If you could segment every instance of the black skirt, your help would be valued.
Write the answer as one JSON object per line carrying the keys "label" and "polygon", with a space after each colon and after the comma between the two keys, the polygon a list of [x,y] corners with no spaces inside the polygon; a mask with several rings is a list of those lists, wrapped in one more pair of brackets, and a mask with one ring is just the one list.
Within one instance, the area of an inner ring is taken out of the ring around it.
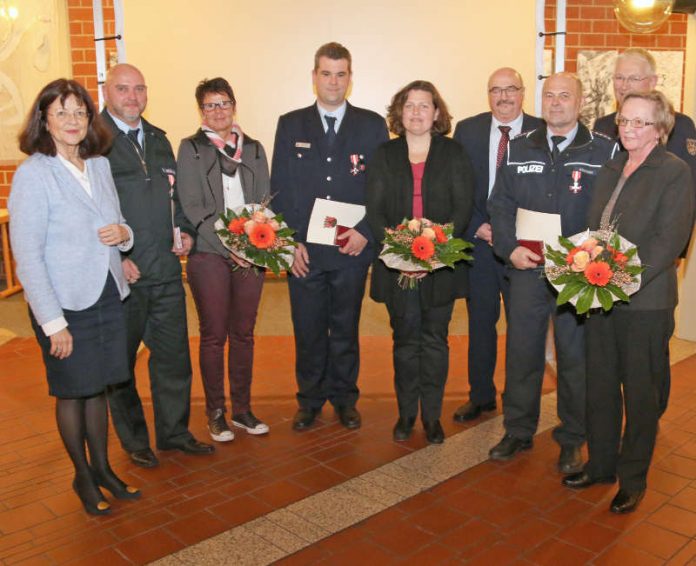
{"label": "black skirt", "polygon": [[62,360],[50,355],[50,338],[46,337],[30,310],[30,317],[35,334],[41,348],[46,371],[50,395],[61,398],[78,398],[91,396],[104,392],[107,386],[128,380],[130,376],[128,365],[126,342],[126,327],[124,309],[113,277],[109,274],[103,291],[96,303],[84,310],[78,311],[64,310],[64,316],[73,339],[73,351],[70,356]]}

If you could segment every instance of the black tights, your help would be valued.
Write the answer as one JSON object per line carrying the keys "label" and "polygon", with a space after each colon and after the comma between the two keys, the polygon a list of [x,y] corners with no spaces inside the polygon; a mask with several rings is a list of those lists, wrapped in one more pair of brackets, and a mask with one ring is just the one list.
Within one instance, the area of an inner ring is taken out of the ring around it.
{"label": "black tights", "polygon": [[[116,477],[109,464],[107,448],[108,418],[106,395],[102,393],[92,397],[71,399],[57,398],[56,403],[56,420],[61,437],[75,469],[75,488],[82,497],[95,504],[103,498],[97,484],[101,484],[108,488],[116,486],[124,487],[123,482]],[[88,461],[86,445],[90,451]]]}

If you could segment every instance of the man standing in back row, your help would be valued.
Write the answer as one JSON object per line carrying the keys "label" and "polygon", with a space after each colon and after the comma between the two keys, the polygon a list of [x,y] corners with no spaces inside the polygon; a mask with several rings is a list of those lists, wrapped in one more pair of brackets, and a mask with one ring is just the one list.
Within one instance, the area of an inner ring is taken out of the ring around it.
{"label": "man standing in back row", "polygon": [[[123,270],[132,290],[125,303],[130,380],[109,389],[108,398],[115,429],[123,447],[136,465],[148,468],[159,464],[150,446],[149,435],[141,401],[136,387],[134,370],[139,346],[142,340],[150,351],[149,367],[157,446],[161,450],[176,449],[188,454],[211,454],[214,450],[213,446],[197,441],[189,431],[190,398],[192,373],[189,352],[185,299],[179,256],[187,254],[192,247],[194,230],[181,211],[175,191],[176,164],[171,146],[163,131],[141,118],[147,103],[147,88],[142,73],[132,65],[118,64],[109,71],[104,88],[105,108],[101,114],[114,136],[112,146],[106,156],[109,160],[123,213],[135,233],[136,245],[122,257]],[[173,234],[176,226],[181,232],[180,237]]]}
{"label": "man standing in back row", "polygon": [[360,428],[361,418],[356,406],[359,395],[357,384],[359,369],[358,327],[367,271],[382,235],[371,234],[365,217],[337,238],[341,245],[326,245],[307,242],[307,228],[316,198],[352,204],[365,205],[365,170],[376,148],[388,139],[385,120],[376,113],[350,105],[345,99],[352,79],[351,53],[339,43],[327,43],[316,51],[312,77],[318,101],[310,106],[281,116],[277,127],[271,173],[271,191],[275,196],[272,205],[275,212],[282,213],[289,226],[297,231],[295,235],[298,246],[288,282],[296,348],[296,369],[298,409],[292,427],[298,431],[309,429],[327,399],[333,405],[342,425],[349,429]]}
{"label": "man standing in back row", "polygon": [[469,271],[469,293],[467,299],[469,344],[468,357],[469,401],[457,409],[454,415],[454,421],[465,422],[477,418],[482,411],[492,411],[496,409],[496,390],[493,378],[496,364],[497,352],[497,339],[496,324],[500,316],[500,300],[502,295],[506,312],[508,308],[508,281],[504,262],[494,254],[492,232],[487,207],[487,203],[494,184],[497,170],[502,162],[509,140],[523,132],[529,131],[544,123],[540,119],[523,113],[524,87],[522,77],[515,69],[501,68],[492,73],[488,81],[488,100],[491,111],[482,113],[458,122],[453,138],[463,145],[473,164],[475,173],[474,208],[472,217],[464,236],[466,240],[474,243],[473,261]]}

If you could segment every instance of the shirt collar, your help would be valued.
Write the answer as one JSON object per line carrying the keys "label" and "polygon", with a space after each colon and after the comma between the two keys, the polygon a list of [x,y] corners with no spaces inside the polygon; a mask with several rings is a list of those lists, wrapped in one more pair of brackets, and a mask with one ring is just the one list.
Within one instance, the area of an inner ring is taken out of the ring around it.
{"label": "shirt collar", "polygon": [[128,134],[129,131],[138,128],[139,130],[139,139],[141,139],[140,136],[144,133],[143,128],[142,119],[139,119],[138,123],[136,127],[132,127],[124,122],[107,110],[108,113],[116,125],[124,134]]}
{"label": "shirt collar", "polygon": [[553,148],[553,143],[551,137],[555,135],[562,135],[566,138],[558,147],[561,152],[571,144],[575,138],[578,132],[579,126],[579,122],[576,122],[575,127],[569,132],[565,134],[558,134],[552,133],[550,129],[547,127],[546,137],[549,148]]}
{"label": "shirt collar", "polygon": [[523,120],[524,116],[522,112],[517,118],[507,123],[500,122],[495,116],[492,116],[492,130],[497,130],[499,126],[510,126],[511,130],[511,133],[516,134],[522,131]]}
{"label": "shirt collar", "polygon": [[337,109],[330,111],[325,109],[317,102],[316,106],[320,115],[325,132],[328,127],[325,118],[327,115],[332,116],[336,118],[335,131],[337,132],[344,117],[346,112],[347,106],[347,102],[344,100],[341,106]]}

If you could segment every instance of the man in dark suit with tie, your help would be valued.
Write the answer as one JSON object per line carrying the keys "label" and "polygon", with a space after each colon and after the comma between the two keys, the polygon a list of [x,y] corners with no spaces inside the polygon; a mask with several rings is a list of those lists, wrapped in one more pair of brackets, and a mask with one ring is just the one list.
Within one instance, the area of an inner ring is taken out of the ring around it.
{"label": "man in dark suit with tie", "polygon": [[[134,370],[139,346],[142,340],[150,351],[149,368],[155,419],[156,441],[158,449],[176,449],[189,454],[210,454],[215,450],[211,445],[196,441],[189,430],[190,398],[192,374],[187,331],[185,295],[182,283],[179,256],[187,254],[192,248],[195,231],[182,213],[175,191],[176,164],[171,146],[164,132],[140,117],[147,105],[147,89],[143,75],[133,65],[119,64],[109,71],[104,90],[106,106],[101,115],[115,137],[107,155],[123,212],[135,234],[135,245],[122,259],[123,270],[132,292],[125,302],[128,352],[131,376],[129,381],[109,389],[108,398],[115,429],[123,447],[137,466],[154,467],[159,463],[150,446],[148,430],[140,397],[136,388]],[[175,226],[182,232],[175,236]]]}
{"label": "man in dark suit with tie", "polygon": [[487,202],[495,180],[495,174],[502,161],[509,140],[522,132],[530,131],[542,124],[542,120],[521,112],[525,91],[521,75],[513,68],[501,68],[492,73],[488,81],[488,98],[491,111],[482,113],[458,122],[453,138],[463,145],[473,164],[475,173],[474,211],[464,237],[475,244],[473,254],[474,260],[469,270],[469,295],[467,299],[469,342],[468,355],[469,401],[457,409],[454,415],[454,421],[463,422],[475,419],[484,411],[496,410],[496,390],[493,379],[497,355],[497,339],[496,324],[500,315],[500,300],[501,294],[507,310],[509,281],[506,276],[504,262],[493,253],[490,219],[487,210]]}
{"label": "man in dark suit with tie", "polygon": [[348,50],[338,43],[327,43],[316,52],[312,77],[317,97],[316,104],[282,115],[278,122],[272,163],[271,184],[274,211],[282,213],[289,226],[297,231],[295,235],[298,246],[288,282],[296,347],[296,368],[298,409],[292,427],[299,431],[309,428],[327,400],[334,406],[340,421],[347,429],[359,428],[362,420],[355,406],[359,395],[357,384],[359,366],[358,326],[368,267],[375,256],[382,235],[371,235],[365,216],[354,226],[338,236],[339,245],[326,245],[308,242],[307,233],[310,216],[317,198],[359,205],[365,205],[365,170],[375,149],[388,138],[385,120],[376,113],[350,105],[345,99],[352,77],[351,56]]}

